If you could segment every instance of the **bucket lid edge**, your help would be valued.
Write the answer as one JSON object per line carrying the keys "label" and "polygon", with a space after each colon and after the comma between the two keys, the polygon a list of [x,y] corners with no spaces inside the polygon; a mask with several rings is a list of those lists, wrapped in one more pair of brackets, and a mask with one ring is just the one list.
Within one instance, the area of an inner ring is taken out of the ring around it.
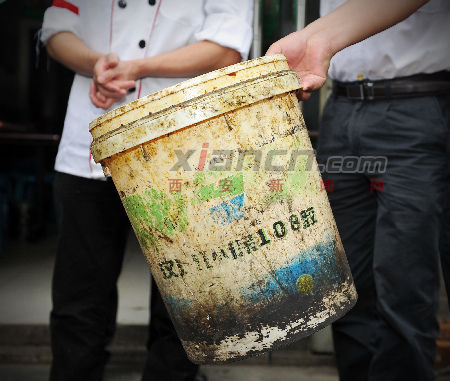
{"label": "bucket lid edge", "polygon": [[[276,73],[268,74],[257,79],[256,78],[215,91],[208,94],[165,109],[144,118],[139,119],[110,131],[94,139],[91,144],[91,151],[96,162],[100,162],[104,159],[138,145],[188,126],[239,108],[247,106],[255,102],[277,95],[299,89],[301,85],[297,74],[289,69]],[[240,99],[239,107],[232,103],[223,102],[223,91],[227,91],[231,99]],[[198,108],[195,104],[206,104],[210,100],[214,101],[209,108],[202,107]],[[140,132],[140,137],[136,136],[132,131],[143,128],[149,133]],[[159,123],[162,117],[180,121],[174,124],[163,119],[163,123]],[[190,106],[201,112],[197,115],[192,114]],[[161,126],[166,124],[172,127],[163,130],[158,126],[158,122]],[[260,91],[249,91],[249,85],[253,86]]]}
{"label": "bucket lid edge", "polygon": [[169,87],[147,95],[131,102],[113,109],[93,120],[89,124],[89,130],[93,129],[99,125],[110,120],[121,116],[132,110],[151,102],[164,97],[211,80],[228,75],[231,73],[241,71],[246,69],[263,65],[278,61],[287,61],[286,57],[282,54],[277,54],[273,55],[265,56],[241,62],[203,74],[186,80]]}

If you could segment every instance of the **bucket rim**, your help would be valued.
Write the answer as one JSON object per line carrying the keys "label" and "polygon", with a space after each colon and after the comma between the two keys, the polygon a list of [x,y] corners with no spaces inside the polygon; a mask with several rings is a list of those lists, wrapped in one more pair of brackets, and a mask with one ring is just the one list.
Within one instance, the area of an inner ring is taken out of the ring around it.
{"label": "bucket rim", "polygon": [[91,151],[95,162],[99,163],[103,160],[114,155],[163,136],[171,134],[181,129],[221,115],[266,99],[286,93],[295,91],[302,87],[296,72],[289,70],[277,70],[261,76],[256,76],[244,81],[197,96],[185,101],[167,107],[126,124],[122,124],[93,139],[91,146]]}
{"label": "bucket rim", "polygon": [[93,120],[89,124],[89,131],[108,121],[122,116],[128,112],[143,106],[149,103],[163,98],[189,88],[203,84],[209,81],[251,68],[272,63],[272,62],[287,61],[286,57],[282,54],[277,54],[260,57],[241,62],[222,68],[194,77],[158,91],[137,99],[131,102],[111,110]]}

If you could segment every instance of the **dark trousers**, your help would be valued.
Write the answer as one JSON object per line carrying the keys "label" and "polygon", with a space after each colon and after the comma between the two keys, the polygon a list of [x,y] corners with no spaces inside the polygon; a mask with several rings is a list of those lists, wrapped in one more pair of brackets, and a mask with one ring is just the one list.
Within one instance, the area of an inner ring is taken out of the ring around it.
{"label": "dark trousers", "polygon": [[[126,241],[130,225],[112,181],[90,180],[57,172],[54,185],[56,202],[61,228],[54,270],[52,288],[53,308],[51,312],[50,322],[53,359],[50,378],[51,381],[98,381],[102,379],[103,371],[109,355],[105,348],[110,343],[114,333],[117,307],[117,280],[121,269]],[[144,371],[143,380],[193,380],[197,370],[197,365],[192,364],[187,358],[168,315],[157,287],[153,283],[151,301],[151,320],[148,343],[149,355]]]}
{"label": "dark trousers", "polygon": [[[450,306],[450,135],[449,133],[447,143],[447,155],[448,159],[447,178],[447,191],[446,198],[444,204],[444,208],[443,225],[441,234],[440,245],[441,263],[444,280],[447,293],[449,306]],[[444,116],[450,124],[450,105],[444,112]]]}
{"label": "dark trousers", "polygon": [[[340,379],[347,381],[434,380],[432,367],[435,351],[435,342],[438,332],[437,314],[439,283],[438,260],[438,243],[445,186],[446,160],[446,146],[449,124],[442,111],[450,104],[450,97],[427,97],[372,101],[351,101],[341,96],[330,96],[324,111],[318,150],[318,162],[324,166],[323,178],[333,182],[334,190],[328,194],[358,292],[358,303],[348,314],[333,325],[333,334]],[[384,156],[387,160],[386,170],[364,166],[364,158]],[[339,170],[339,157],[348,157]]]}

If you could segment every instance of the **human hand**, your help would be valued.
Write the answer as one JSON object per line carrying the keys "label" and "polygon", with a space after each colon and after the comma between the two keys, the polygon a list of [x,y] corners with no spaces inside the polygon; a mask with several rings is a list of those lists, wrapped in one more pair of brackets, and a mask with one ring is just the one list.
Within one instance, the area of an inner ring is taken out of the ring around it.
{"label": "human hand", "polygon": [[99,91],[107,97],[119,99],[126,95],[127,90],[135,86],[134,78],[131,78],[131,72],[129,62],[131,61],[121,61],[117,55],[113,53],[109,53],[99,58],[94,67],[94,81]]}
{"label": "human hand", "polygon": [[328,70],[333,53],[329,42],[319,37],[310,36],[303,30],[289,35],[272,44],[265,55],[284,54],[286,57],[290,68],[296,72],[300,79],[302,87],[298,94],[299,100],[306,100],[311,96],[311,92],[320,88],[324,85],[327,78]]}
{"label": "human hand", "polygon": [[94,73],[93,82],[91,83],[89,95],[92,102],[95,106],[107,109],[114,103],[124,97],[130,88],[135,87],[135,83],[134,79],[129,79],[131,76],[130,65],[124,61],[121,62],[118,56],[114,53],[110,53],[99,58],[94,67]]}
{"label": "human hand", "polygon": [[110,108],[114,103],[118,101],[118,99],[116,98],[111,97],[107,97],[99,91],[99,89],[94,81],[92,81],[90,85],[89,97],[90,97],[92,103],[97,107],[102,108],[106,110]]}

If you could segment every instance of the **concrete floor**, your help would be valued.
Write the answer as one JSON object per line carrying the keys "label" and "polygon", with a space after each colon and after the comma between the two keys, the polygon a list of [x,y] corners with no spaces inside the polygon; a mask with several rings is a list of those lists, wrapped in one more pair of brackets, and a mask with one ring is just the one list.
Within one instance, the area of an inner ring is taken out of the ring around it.
{"label": "concrete floor", "polygon": [[[50,290],[54,256],[56,249],[56,236],[52,235],[41,241],[32,244],[16,241],[10,242],[6,245],[4,254],[0,259],[0,324],[48,324],[51,301]],[[123,268],[119,281],[119,299],[118,324],[147,324],[149,317],[149,295],[150,275],[147,264],[140,250],[134,235],[130,234],[125,255]]]}
{"label": "concrete floor", "polygon": [[[210,366],[202,368],[202,372],[206,375],[209,381],[337,381],[338,379],[335,369],[330,367],[297,367],[263,366],[236,366],[220,366],[212,367]],[[48,366],[40,365],[30,365],[24,366],[8,365],[0,366],[0,379],[3,381],[48,381]],[[140,381],[140,372],[128,369],[109,367],[106,372],[104,381]]]}

